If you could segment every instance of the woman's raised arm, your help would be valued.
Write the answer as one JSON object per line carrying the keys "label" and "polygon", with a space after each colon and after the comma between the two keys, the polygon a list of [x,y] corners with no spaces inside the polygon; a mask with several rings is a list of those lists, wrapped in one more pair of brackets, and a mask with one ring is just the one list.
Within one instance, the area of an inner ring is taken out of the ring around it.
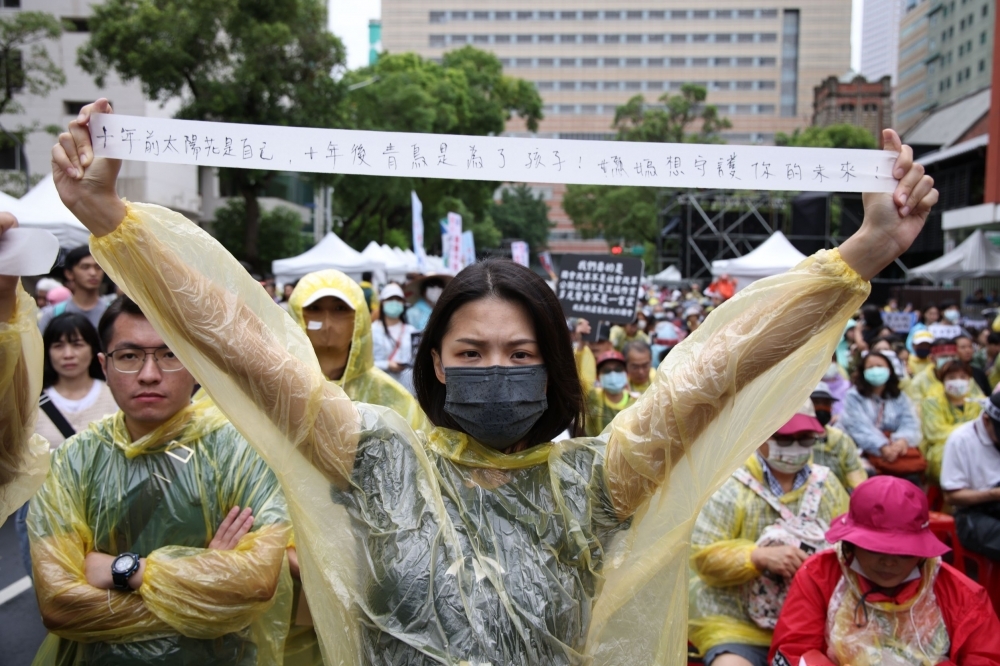
{"label": "woman's raised arm", "polygon": [[344,392],[323,377],[307,337],[219,243],[183,216],[158,206],[124,203],[115,190],[120,161],[95,159],[87,126],[91,113],[112,111],[105,99],[85,107],[53,149],[53,175],[63,203],[93,232],[92,253],[114,281],[141,307],[145,315],[232,422],[257,449],[280,478],[293,451],[305,457],[331,479],[343,483],[351,474],[356,447],[358,416]]}

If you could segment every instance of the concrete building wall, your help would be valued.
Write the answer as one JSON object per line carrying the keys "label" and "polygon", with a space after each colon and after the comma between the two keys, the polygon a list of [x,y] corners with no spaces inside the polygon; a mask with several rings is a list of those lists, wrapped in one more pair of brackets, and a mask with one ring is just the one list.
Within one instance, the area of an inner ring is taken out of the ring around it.
{"label": "concrete building wall", "polygon": [[[147,102],[137,82],[127,83],[110,74],[103,89],[98,87],[90,76],[76,65],[77,51],[88,40],[89,32],[64,32],[60,39],[48,41],[45,45],[50,56],[66,75],[66,85],[53,90],[45,97],[19,95],[16,99],[25,108],[22,114],[6,114],[0,120],[5,128],[12,129],[37,123],[40,128],[27,137],[25,150],[32,174],[46,174],[50,172],[50,152],[55,138],[43,129],[50,125],[66,127],[78,111],[79,106],[106,96],[112,103],[117,114],[171,116],[172,107],[162,108],[158,104]],[[200,207],[196,167],[179,165],[153,165],[136,162],[124,162],[119,182],[120,194],[130,199],[160,204],[198,218]],[[18,11],[38,11],[47,12],[59,18],[86,19],[91,13],[91,6],[98,3],[87,0],[22,0],[20,9],[0,9],[0,15]]]}
{"label": "concrete building wall", "polygon": [[925,113],[931,102],[928,80],[929,30],[928,13],[932,0],[907,0],[900,25],[899,42],[898,74],[894,99],[895,128],[901,133],[913,126]]}
{"label": "concrete building wall", "polygon": [[876,81],[887,75],[891,77],[893,83],[896,83],[899,48],[899,30],[904,0],[864,0],[863,7],[860,73],[869,80]]}
{"label": "concrete building wall", "polygon": [[943,105],[990,85],[991,73],[995,3],[991,0],[934,0],[928,11],[929,52],[928,79],[929,102],[933,106]]}

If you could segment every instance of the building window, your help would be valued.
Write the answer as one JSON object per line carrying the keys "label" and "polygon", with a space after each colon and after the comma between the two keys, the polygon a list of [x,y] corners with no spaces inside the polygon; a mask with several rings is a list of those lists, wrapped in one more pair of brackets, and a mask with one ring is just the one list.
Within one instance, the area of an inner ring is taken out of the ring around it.
{"label": "building window", "polygon": [[523,34],[515,36],[517,43],[532,43],[533,39],[533,35],[528,35]]}
{"label": "building window", "polygon": [[738,11],[738,19],[754,19],[754,10],[743,9]]}
{"label": "building window", "polygon": [[442,11],[431,11],[429,14],[429,23],[444,23],[446,20],[446,12]]}
{"label": "building window", "polygon": [[599,19],[599,12],[595,11],[583,11],[583,20],[595,20]]}
{"label": "building window", "polygon": [[594,115],[598,113],[598,106],[593,104],[589,105],[581,105],[581,113],[583,114]]}
{"label": "building window", "polygon": [[620,19],[620,11],[605,11],[604,16],[605,20],[616,20]]}
{"label": "building window", "polygon": [[981,12],[982,16],[984,17],[988,15],[988,5],[984,4],[982,7]]}
{"label": "building window", "polygon": [[533,18],[534,14],[532,11],[517,11],[516,16],[517,20],[530,20]]}
{"label": "building window", "polygon": [[748,115],[753,113],[753,105],[747,104],[737,104],[734,111],[736,115]]}
{"label": "building window", "polygon": [[710,35],[703,33],[697,33],[693,35],[693,42],[698,43],[707,43]]}
{"label": "building window", "polygon": [[643,63],[642,58],[627,58],[625,65],[628,67],[641,67]]}
{"label": "building window", "polygon": [[582,39],[583,43],[597,43],[599,35],[593,34],[583,34]]}
{"label": "building window", "polygon": [[562,104],[558,106],[558,113],[563,114],[571,114],[575,113],[576,109],[575,105]]}
{"label": "building window", "polygon": [[626,15],[628,20],[639,20],[643,19],[643,11],[628,11]]}
{"label": "building window", "polygon": [[737,36],[737,41],[740,43],[752,43],[754,40],[754,33],[739,33]]}
{"label": "building window", "polygon": [[538,16],[539,20],[555,20],[555,11],[539,11]]}
{"label": "building window", "polygon": [[75,17],[63,17],[62,20],[67,32],[82,33],[86,33],[90,32],[89,27],[89,21],[87,18]]}
{"label": "building window", "polygon": [[[716,33],[715,36],[715,43],[730,43],[732,40],[732,34],[728,33]],[[751,37],[751,42],[752,40],[752,34]]]}
{"label": "building window", "polygon": [[577,35],[573,34],[561,34],[559,38],[560,43],[577,43]]}
{"label": "building window", "polygon": [[715,19],[728,19],[733,18],[733,10],[716,10],[715,15]]}
{"label": "building window", "polygon": [[839,108],[840,112],[845,113],[852,113],[856,110],[854,104],[850,103],[841,104]]}
{"label": "building window", "polygon": [[683,43],[687,42],[688,34],[681,34],[675,33],[670,35],[670,43]]}
{"label": "building window", "polygon": [[617,67],[621,64],[618,58],[604,58],[603,63],[605,67]]}
{"label": "building window", "polygon": [[665,35],[661,33],[656,33],[654,34],[650,34],[646,37],[649,43],[664,43]]}
{"label": "building window", "polygon": [[642,90],[642,81],[625,81],[625,90]]}
{"label": "building window", "polygon": [[985,60],[980,60],[978,64],[978,71],[980,72],[984,72],[985,70]]}
{"label": "building window", "polygon": [[504,67],[511,67],[512,63],[511,59],[509,58],[500,58],[500,62],[503,68]]}
{"label": "building window", "polygon": [[538,35],[538,43],[555,43],[555,35],[548,34]]}
{"label": "building window", "polygon": [[753,90],[753,81],[740,81],[736,81],[736,89],[741,91],[746,90]]}
{"label": "building window", "polygon": [[561,81],[558,85],[558,90],[576,90],[576,81]]}
{"label": "building window", "polygon": [[650,10],[649,13],[649,20],[661,20],[665,19],[666,12],[661,10]]}
{"label": "building window", "polygon": [[515,67],[531,67],[533,62],[531,58],[517,58],[515,61]]}
{"label": "building window", "polygon": [[559,61],[559,67],[574,67],[578,64],[576,58],[560,58]]}
{"label": "building window", "polygon": [[620,43],[620,35],[614,34],[605,34],[602,41],[606,44],[611,43]]}
{"label": "building window", "polygon": [[713,60],[714,66],[719,67],[723,67],[730,66],[732,59],[727,57],[718,57]]}
{"label": "building window", "polygon": [[581,81],[580,84],[580,90],[598,90],[598,81]]}
{"label": "building window", "polygon": [[627,34],[626,37],[626,42],[631,44],[642,43],[643,39],[643,34]]}
{"label": "building window", "polygon": [[772,80],[768,80],[766,81],[758,81],[758,90],[776,90],[776,82]]}
{"label": "building window", "polygon": [[980,44],[982,45],[986,44],[987,38],[987,32],[983,31],[980,36]]}
{"label": "building window", "polygon": [[649,58],[647,61],[647,67],[664,67],[664,58]]}
{"label": "building window", "polygon": [[674,58],[670,58],[669,63],[671,67],[682,67],[686,66],[686,58],[672,57]]}
{"label": "building window", "polygon": [[535,83],[538,90],[542,90],[547,91],[554,90],[555,86],[554,82],[550,81],[539,81]]}
{"label": "building window", "polygon": [[753,66],[754,62],[754,58],[748,57],[740,57],[736,59],[736,66],[742,67],[746,67]]}
{"label": "building window", "polygon": [[647,90],[662,90],[664,86],[664,81],[648,81],[647,84]]}
{"label": "building window", "polygon": [[499,34],[494,36],[494,43],[501,44],[511,43],[511,36],[507,34]]}
{"label": "building window", "polygon": [[781,68],[781,75],[782,83],[780,101],[781,105],[780,116],[785,117],[795,117],[797,113],[797,101],[799,34],[799,10],[784,10],[782,29],[783,53],[783,60]]}
{"label": "building window", "polygon": [[555,62],[553,58],[538,58],[538,67],[554,67]]}
{"label": "building window", "polygon": [[489,35],[473,35],[473,42],[479,44],[484,44],[489,43]]}
{"label": "building window", "polygon": [[693,19],[710,19],[710,10],[693,10]]}
{"label": "building window", "polygon": [[561,20],[576,20],[577,16],[577,11],[561,11],[559,16]]}
{"label": "building window", "polygon": [[709,64],[709,58],[692,58],[692,67],[707,67]]}
{"label": "building window", "polygon": [[765,115],[774,115],[776,110],[775,105],[771,104],[759,104],[758,107],[758,114]]}
{"label": "building window", "polygon": [[584,67],[598,67],[598,58],[583,58],[581,61],[581,65]]}
{"label": "building window", "polygon": [[467,12],[463,11],[451,11],[451,20],[467,20]]}
{"label": "building window", "polygon": [[451,44],[464,44],[468,42],[468,35],[451,35],[450,40]]}
{"label": "building window", "polygon": [[878,112],[878,105],[870,103],[863,105],[863,112]]}
{"label": "building window", "polygon": [[444,47],[446,43],[446,39],[444,35],[433,35],[433,34],[429,36],[429,45],[432,47]]}
{"label": "building window", "polygon": [[512,15],[510,11],[495,11],[494,16],[495,20],[511,20]]}
{"label": "building window", "polygon": [[760,13],[760,17],[766,19],[770,19],[777,18],[778,14],[778,9],[762,9]]}
{"label": "building window", "polygon": [[489,20],[489,11],[473,11],[473,19],[478,21]]}
{"label": "building window", "polygon": [[971,67],[966,67],[965,70],[965,79],[968,80],[971,76]]}
{"label": "building window", "polygon": [[604,81],[602,84],[602,90],[619,90],[619,81]]}
{"label": "building window", "polygon": [[688,14],[687,10],[672,10],[670,13],[670,18],[673,20],[682,20],[688,18]]}

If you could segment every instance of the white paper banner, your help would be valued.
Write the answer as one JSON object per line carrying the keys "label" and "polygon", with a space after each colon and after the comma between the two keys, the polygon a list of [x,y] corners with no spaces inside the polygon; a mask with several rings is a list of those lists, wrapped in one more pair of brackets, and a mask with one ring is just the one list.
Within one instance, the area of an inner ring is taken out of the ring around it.
{"label": "white paper banner", "polygon": [[140,161],[286,171],[517,182],[768,190],[862,192],[892,192],[897,182],[890,176],[896,153],[874,150],[695,144],[677,144],[446,135],[250,125],[100,114],[95,114],[89,122],[96,155]]}

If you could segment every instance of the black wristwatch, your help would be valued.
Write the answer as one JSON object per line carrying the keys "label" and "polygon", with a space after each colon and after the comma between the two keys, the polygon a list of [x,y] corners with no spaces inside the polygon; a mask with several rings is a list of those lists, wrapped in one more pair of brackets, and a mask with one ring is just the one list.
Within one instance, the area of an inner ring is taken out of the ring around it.
{"label": "black wristwatch", "polygon": [[140,555],[133,553],[128,552],[118,555],[112,563],[111,568],[113,583],[116,589],[125,590],[129,589],[128,579],[139,569],[140,563]]}

